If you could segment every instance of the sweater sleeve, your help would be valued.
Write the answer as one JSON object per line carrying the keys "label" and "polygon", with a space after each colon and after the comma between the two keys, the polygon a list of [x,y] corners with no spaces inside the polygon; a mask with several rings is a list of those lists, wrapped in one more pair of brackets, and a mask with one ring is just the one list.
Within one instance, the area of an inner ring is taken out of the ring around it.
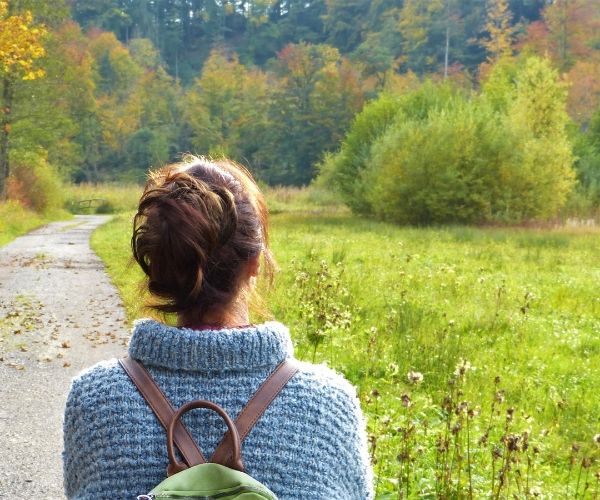
{"label": "sweater sleeve", "polygon": [[93,496],[90,489],[92,485],[99,484],[102,472],[102,463],[104,459],[103,447],[107,446],[105,442],[104,428],[97,417],[101,414],[103,419],[107,419],[107,412],[103,410],[102,404],[110,379],[107,375],[109,372],[110,362],[103,362],[82,373],[74,379],[66,403],[63,427],[63,480],[65,493],[68,499],[89,498]]}
{"label": "sweater sleeve", "polygon": [[346,500],[368,500],[374,498],[373,487],[373,474],[368,450],[366,424],[354,386],[330,369],[321,365],[307,367],[307,374],[317,386],[313,387],[313,401],[318,402],[319,416],[314,426],[320,430],[314,433],[315,441],[312,445],[323,479],[321,485],[325,490],[320,498],[342,498]]}
{"label": "sweater sleeve", "polygon": [[340,467],[338,473],[340,478],[344,478],[344,483],[347,493],[346,498],[360,500],[374,498],[373,485],[373,473],[368,449],[366,423],[354,387],[344,380],[340,396],[340,400],[345,407],[345,411],[347,415],[346,425],[347,429],[345,433],[349,439],[344,444],[346,448],[346,456],[350,458],[345,463],[339,462]]}
{"label": "sweater sleeve", "polygon": [[81,406],[81,397],[80,382],[77,378],[73,383],[67,399],[64,418],[63,431],[63,476],[65,493],[68,498],[77,498],[81,487],[90,479],[85,476],[88,469],[85,464],[86,458],[82,453],[84,436],[86,432],[83,414],[85,410]]}

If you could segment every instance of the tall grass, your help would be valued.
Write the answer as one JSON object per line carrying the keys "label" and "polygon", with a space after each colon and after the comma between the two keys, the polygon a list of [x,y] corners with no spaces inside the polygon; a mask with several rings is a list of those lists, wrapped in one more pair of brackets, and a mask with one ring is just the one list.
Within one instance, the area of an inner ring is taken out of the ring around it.
{"label": "tall grass", "polygon": [[[600,233],[592,228],[559,230],[450,228],[424,229],[402,228],[337,212],[314,214],[295,207],[290,209],[272,216],[272,242],[281,270],[267,298],[274,317],[290,326],[299,358],[327,363],[345,374],[357,387],[368,419],[369,443],[375,470],[378,495],[382,498],[465,498],[546,497],[591,498],[598,493],[599,388],[600,372],[600,302],[597,291],[600,280]],[[94,235],[93,243],[122,292],[130,318],[146,314],[140,307],[137,269],[129,265],[130,214],[122,214]]]}
{"label": "tall grass", "polygon": [[72,184],[65,187],[65,207],[73,213],[116,213],[130,211],[134,210],[137,206],[143,187],[136,184],[123,185],[119,184],[83,184]]}
{"label": "tall grass", "polygon": [[68,218],[69,214],[61,210],[56,209],[48,210],[42,213],[38,213],[30,209],[28,209],[18,202],[14,201],[10,201],[0,203],[0,246],[7,244],[15,238],[51,221]]}

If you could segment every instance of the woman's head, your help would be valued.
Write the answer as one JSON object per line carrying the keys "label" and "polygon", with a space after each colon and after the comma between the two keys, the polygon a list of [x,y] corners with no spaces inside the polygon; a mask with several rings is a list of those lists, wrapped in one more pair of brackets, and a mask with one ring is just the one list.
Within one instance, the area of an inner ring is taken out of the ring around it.
{"label": "woman's head", "polygon": [[138,211],[135,216],[132,240],[133,256],[146,274],[149,292],[159,300],[151,306],[161,312],[176,313],[187,322],[203,322],[208,317],[223,320],[222,314],[230,308],[249,281],[258,271],[258,259],[262,255],[266,273],[271,274],[274,263],[268,247],[268,228],[267,211],[263,196],[249,172],[229,161],[213,161],[193,157],[184,162],[165,167],[151,175],[140,201]]}

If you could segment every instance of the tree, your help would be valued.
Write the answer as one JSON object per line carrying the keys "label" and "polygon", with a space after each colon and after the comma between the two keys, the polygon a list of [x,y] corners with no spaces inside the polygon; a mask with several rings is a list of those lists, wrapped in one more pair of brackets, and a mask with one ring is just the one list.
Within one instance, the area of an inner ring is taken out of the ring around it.
{"label": "tree", "polygon": [[12,122],[13,102],[15,88],[21,81],[34,80],[44,76],[44,71],[36,67],[36,61],[45,55],[43,41],[47,31],[44,26],[34,22],[32,13],[28,10],[18,13],[14,11],[13,6],[5,1],[0,1],[0,76],[2,83],[2,97],[0,103],[2,114],[0,121],[0,199],[6,199],[6,181],[10,173],[9,154],[9,136]]}
{"label": "tree", "polygon": [[78,25],[73,22],[67,22],[59,27],[48,32],[45,42],[46,56],[38,63],[45,73],[45,78],[24,82],[15,89],[14,100],[13,126],[11,130],[11,151],[16,155],[42,148],[47,152],[46,157],[50,165],[55,167],[65,178],[82,168],[89,151],[84,145],[82,138],[87,134],[88,116],[95,113],[94,86],[92,70],[92,58],[87,48],[87,42]]}
{"label": "tree", "polygon": [[513,34],[513,30],[511,26],[512,14],[509,9],[508,0],[488,0],[487,15],[484,30],[488,36],[480,42],[486,50],[488,55],[488,61],[493,63],[504,57],[512,55]]}
{"label": "tree", "polygon": [[259,70],[246,68],[235,55],[215,50],[206,61],[201,76],[187,94],[186,99],[189,104],[184,111],[184,118],[190,134],[189,141],[192,150],[197,153],[217,155],[226,154],[255,170],[258,166],[265,139],[265,130],[270,99],[266,75]]}
{"label": "tree", "polygon": [[290,44],[279,53],[277,62],[274,66],[275,74],[278,78],[270,110],[270,127],[268,144],[264,152],[267,169],[263,175],[269,182],[283,184],[308,184],[314,176],[316,166],[325,152],[333,150],[342,138],[354,115],[362,105],[363,95],[358,73],[347,60],[341,57],[338,50],[328,45]]}

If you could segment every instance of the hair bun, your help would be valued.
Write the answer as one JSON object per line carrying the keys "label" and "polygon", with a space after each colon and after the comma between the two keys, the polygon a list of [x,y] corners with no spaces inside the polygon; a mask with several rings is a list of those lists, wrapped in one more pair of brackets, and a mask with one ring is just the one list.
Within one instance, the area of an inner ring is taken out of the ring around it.
{"label": "hair bun", "polygon": [[133,255],[146,275],[149,292],[160,300],[150,306],[164,312],[188,313],[192,311],[200,318],[208,311],[223,308],[234,298],[241,284],[244,267],[250,258],[257,256],[264,249],[268,269],[271,263],[267,242],[266,208],[260,192],[249,174],[231,164],[218,164],[199,160],[191,164],[169,166],[151,175],[134,218],[132,245]]}

